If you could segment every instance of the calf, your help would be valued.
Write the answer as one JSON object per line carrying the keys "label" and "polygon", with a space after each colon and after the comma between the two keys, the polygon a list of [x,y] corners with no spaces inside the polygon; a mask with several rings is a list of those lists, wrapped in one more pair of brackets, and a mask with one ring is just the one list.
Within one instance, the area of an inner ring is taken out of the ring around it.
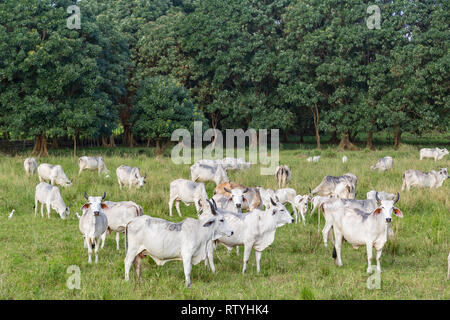
{"label": "calf", "polygon": [[40,165],[39,166],[37,170],[40,182],[46,181],[50,181],[51,185],[57,184],[66,187],[70,187],[72,184],[70,180],[68,179],[61,166],[59,165],[53,165],[45,163],[44,163]]}
{"label": "calf", "polygon": [[92,249],[95,248],[95,262],[98,262],[99,239],[106,232],[108,225],[108,221],[107,217],[103,211],[103,209],[107,209],[107,205],[102,202],[106,196],[106,192],[102,197],[98,197],[88,196],[86,192],[83,194],[88,201],[81,209],[83,213],[79,220],[79,229],[84,239],[84,247],[88,249],[88,263],[92,263]]}
{"label": "calf", "polygon": [[447,168],[441,168],[438,172],[433,170],[429,172],[425,173],[418,170],[407,170],[403,173],[402,180],[402,189],[403,191],[406,187],[409,192],[411,186],[426,187],[433,188],[437,188],[441,187],[444,181],[449,177]]}
{"label": "calf", "polygon": [[296,224],[298,220],[298,211],[300,211],[301,217],[303,221],[303,225],[305,222],[304,210],[298,210],[298,209],[303,207],[302,204],[302,200],[301,202],[299,198],[296,202],[297,191],[291,188],[285,188],[281,189],[278,189],[275,193],[275,199],[283,204],[290,203],[292,207],[295,219]]}
{"label": "calf", "polygon": [[371,170],[375,170],[376,169],[380,171],[391,170],[393,169],[393,164],[394,162],[392,157],[388,156],[381,158],[377,161],[376,165],[370,167]]}
{"label": "calf", "polygon": [[[273,206],[269,209],[263,210],[256,209],[246,214],[237,214],[224,212],[225,220],[235,233],[229,237],[221,237],[216,240],[225,246],[231,251],[234,247],[244,245],[244,256],[242,273],[245,273],[252,249],[255,250],[257,272],[260,273],[260,263],[262,251],[273,243],[275,236],[276,228],[295,222],[291,215],[281,203],[276,203],[272,198],[271,202]],[[209,259],[212,259],[212,245],[209,249]]]}
{"label": "calf", "polygon": [[89,170],[93,171],[97,170],[99,175],[103,173],[107,173],[109,172],[102,157],[92,157],[84,156],[79,158],[78,162],[79,168],[79,176],[83,170]]}
{"label": "calf", "polygon": [[197,181],[202,182],[213,181],[218,185],[223,182],[229,182],[228,176],[227,176],[226,172],[220,164],[216,166],[212,166],[197,164],[190,167],[191,176],[191,180],[195,182]]}
{"label": "calf", "polygon": [[28,175],[33,175],[36,173],[37,169],[37,163],[35,159],[35,158],[30,157],[32,158],[26,158],[24,162],[24,166],[25,170]]}
{"label": "calf", "polygon": [[348,159],[348,157],[347,156],[343,156],[342,159],[342,163],[347,163]]}
{"label": "calf", "polygon": [[128,166],[122,165],[116,169],[116,174],[117,176],[120,189],[125,185],[129,187],[130,188],[133,186],[137,186],[137,188],[141,188],[146,183],[145,179],[147,175],[145,174],[142,178],[139,167],[134,167],[132,168]]}
{"label": "calf", "polygon": [[41,203],[41,216],[44,217],[43,210],[44,204],[47,209],[47,215],[50,219],[50,213],[51,209],[55,210],[59,214],[61,219],[65,219],[70,213],[70,207],[66,207],[66,206],[60,192],[59,188],[44,182],[40,182],[36,187],[35,194],[35,217],[37,216],[38,204]]}
{"label": "calf", "polygon": [[286,165],[281,165],[276,168],[276,176],[278,183],[279,188],[286,186],[289,181],[290,181],[291,177],[291,172],[288,166]]}
{"label": "calf", "polygon": [[[188,218],[178,223],[174,223],[158,218],[154,218],[145,215],[134,219],[127,225],[128,243],[128,248],[124,263],[125,267],[125,281],[129,281],[129,271],[133,262],[139,281],[140,279],[141,261],[147,254],[155,261],[157,265],[164,265],[167,261],[174,260],[182,260],[184,269],[186,286],[191,287],[191,282],[190,277],[192,266],[208,258],[208,247],[212,246],[212,241],[222,236],[233,236],[233,231],[228,226],[222,214],[217,212],[211,203],[207,200],[211,208],[211,214],[205,215],[202,214],[198,219]],[[216,270],[211,260],[210,265],[213,272]]]}
{"label": "calf", "polygon": [[183,179],[178,179],[171,182],[170,186],[169,213],[172,217],[172,210],[174,201],[179,216],[181,217],[181,214],[179,206],[180,201],[181,201],[188,206],[193,202],[195,206],[198,215],[201,208],[199,204],[201,200],[205,201],[208,197],[204,183],[199,183],[193,182],[189,180]]}
{"label": "calf", "polygon": [[446,148],[442,149],[436,148],[424,148],[420,150],[420,160],[424,159],[425,158],[434,158],[434,161],[441,160],[445,155],[449,154],[449,152]]}
{"label": "calf", "polygon": [[[130,201],[124,201],[118,202],[106,201],[103,203],[107,206],[103,209],[103,213],[107,216],[108,226],[106,232],[101,236],[102,242],[101,248],[103,249],[105,242],[107,233],[116,232],[116,248],[118,252],[120,249],[119,243],[120,239],[120,233],[125,233],[125,229],[127,225],[130,221],[136,217],[143,215],[143,208],[139,205],[134,202]],[[124,244],[126,252],[126,238]]]}
{"label": "calf", "polygon": [[320,158],[320,156],[315,156],[312,158],[312,162],[317,163],[319,162]]}
{"label": "calf", "polygon": [[321,205],[327,222],[325,227],[323,233],[327,232],[326,228],[330,229],[329,225],[330,223],[334,233],[335,240],[333,253],[333,257],[338,266],[342,266],[341,251],[342,240],[345,239],[356,248],[366,244],[368,265],[367,272],[371,274],[372,270],[371,262],[372,260],[372,248],[375,247],[376,251],[377,271],[381,273],[380,259],[383,247],[387,240],[388,227],[392,220],[392,213],[401,218],[403,217],[402,211],[393,205],[399,200],[398,192],[395,200],[380,200],[376,195],[377,207],[375,210],[367,212],[358,209],[327,202]]}

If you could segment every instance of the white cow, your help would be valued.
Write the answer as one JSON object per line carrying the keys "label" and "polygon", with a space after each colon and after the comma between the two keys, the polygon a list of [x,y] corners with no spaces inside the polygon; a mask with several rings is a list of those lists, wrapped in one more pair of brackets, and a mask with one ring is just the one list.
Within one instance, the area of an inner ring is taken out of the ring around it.
{"label": "white cow", "polygon": [[376,169],[380,171],[390,170],[394,169],[393,168],[394,161],[392,157],[388,156],[386,156],[386,157],[378,159],[376,165],[370,167],[371,170],[375,170]]}
{"label": "white cow", "polygon": [[78,162],[79,168],[79,176],[83,170],[89,170],[93,171],[97,170],[99,175],[103,173],[108,173],[109,171],[106,167],[104,160],[102,157],[92,157],[84,156],[79,158]]}
{"label": "white cow", "polygon": [[125,260],[125,280],[129,281],[129,271],[133,262],[139,281],[140,279],[141,259],[148,255],[155,261],[157,265],[164,265],[167,261],[176,260],[182,260],[184,269],[186,286],[191,287],[191,282],[190,277],[192,266],[197,264],[201,261],[208,259],[212,271],[215,272],[215,268],[212,261],[208,256],[209,252],[208,247],[212,247],[212,241],[222,236],[233,236],[233,231],[228,226],[224,219],[224,216],[216,211],[211,203],[207,200],[211,207],[211,214],[205,215],[202,214],[198,219],[188,218],[178,223],[173,223],[163,219],[150,217],[146,215],[136,218],[129,223],[127,228],[128,240],[128,248]]}
{"label": "white cow", "polygon": [[345,182],[349,184],[351,189],[348,195],[349,199],[354,199],[356,195],[357,179],[356,175],[349,173],[347,173],[342,176],[325,176],[317,187],[311,191],[311,195],[317,194],[320,196],[326,196],[336,194],[336,187],[339,185],[338,191],[345,192],[346,186],[345,184],[340,184],[341,182]]}
{"label": "white cow", "polygon": [[445,155],[449,154],[449,152],[446,148],[442,149],[436,148],[424,148],[420,150],[420,160],[422,160],[424,158],[434,158],[434,161],[441,160]]}
{"label": "white cow", "polygon": [[203,183],[199,183],[193,182],[189,180],[183,179],[176,179],[170,183],[170,190],[169,209],[169,213],[172,217],[172,211],[174,200],[175,202],[176,209],[180,217],[181,217],[180,207],[179,206],[181,201],[188,207],[192,202],[195,205],[197,214],[199,214],[200,208],[200,202],[208,199],[205,186]]}
{"label": "white cow", "polygon": [[50,219],[50,213],[51,209],[55,210],[59,214],[61,219],[65,219],[70,213],[70,207],[66,207],[66,206],[60,192],[59,188],[44,182],[40,182],[36,187],[35,194],[35,217],[37,216],[38,204],[41,203],[41,216],[44,217],[43,210],[44,204],[47,209],[47,215]]}
{"label": "white cow", "polygon": [[[234,232],[234,235],[227,237],[219,237],[218,242],[226,246],[230,252],[234,247],[244,245],[244,250],[243,267],[242,272],[245,273],[252,249],[256,250],[255,251],[257,272],[260,272],[260,263],[262,251],[274,242],[276,229],[286,224],[295,222],[291,215],[281,203],[277,203],[272,200],[272,208],[265,210],[256,209],[246,214],[223,212],[225,220]],[[213,246],[210,246],[209,260],[213,259],[212,254]],[[205,212],[204,215],[208,216]]]}
{"label": "white cow", "polygon": [[280,165],[282,166],[277,166],[276,171],[276,176],[279,188],[286,186],[289,181],[290,181],[291,177],[291,172],[290,168],[286,165]]}
{"label": "white cow", "polygon": [[142,176],[138,167],[134,167],[132,168],[128,166],[122,165],[116,169],[116,174],[118,179],[119,187],[121,188],[125,185],[129,187],[130,188],[133,186],[137,186],[137,188],[141,188],[146,183],[145,179],[147,175],[145,174],[142,178]]}
{"label": "white cow", "polygon": [[426,187],[433,188],[437,188],[441,187],[444,181],[449,177],[447,168],[442,168],[438,171],[432,170],[429,172],[425,173],[421,171],[417,170],[407,170],[403,173],[402,180],[403,180],[402,187],[402,191],[406,187],[409,192],[411,186]]}
{"label": "white cow", "polygon": [[384,191],[380,191],[372,190],[368,192],[367,191],[366,198],[369,199],[376,199],[376,194],[378,194],[379,199],[384,200],[394,200],[394,199],[396,195],[391,193],[388,193]]}
{"label": "white cow", "polygon": [[[250,187],[246,187],[236,183],[232,182],[225,182],[216,186],[214,190],[214,195],[220,194],[226,196],[231,202],[231,195],[230,190],[239,189],[243,190],[245,195],[242,201],[241,210],[252,210],[256,208],[262,209],[263,205],[261,197],[258,188]],[[240,193],[236,192],[238,198]],[[217,197],[214,199],[218,199]],[[224,190],[227,189],[228,191]]]}
{"label": "white cow", "polygon": [[282,203],[283,204],[290,203],[293,209],[296,224],[298,220],[298,211],[300,211],[301,217],[303,221],[303,224],[305,224],[305,218],[304,213],[306,213],[303,208],[303,203],[302,199],[298,198],[297,197],[297,202],[296,199],[297,195],[296,190],[295,190],[291,188],[284,188],[276,190],[274,199]]}
{"label": "white cow", "polygon": [[348,157],[344,155],[342,158],[342,163],[347,163],[348,159]]}
{"label": "white cow", "polygon": [[40,165],[39,166],[37,170],[40,182],[46,181],[50,181],[51,185],[57,184],[65,187],[69,187],[73,184],[72,183],[67,177],[62,168],[60,165],[53,165],[45,163],[44,163]]}
{"label": "white cow", "polygon": [[320,158],[320,156],[315,156],[312,158],[312,162],[317,163],[319,162]]}
{"label": "white cow", "polygon": [[[120,239],[120,233],[124,233],[127,225],[131,220],[138,216],[143,216],[143,208],[139,205],[134,202],[130,201],[123,201],[119,202],[105,201],[106,208],[102,210],[106,216],[108,221],[108,225],[107,230],[102,236],[102,243],[101,248],[103,249],[105,242],[107,233],[116,232],[116,248],[118,252],[120,249],[119,243]],[[126,238],[125,240],[125,252],[126,250]]]}
{"label": "white cow", "polygon": [[196,164],[190,167],[191,176],[191,180],[195,182],[197,181],[202,182],[213,181],[218,185],[223,182],[230,182],[226,172],[220,164],[216,166],[211,166],[199,164]]}
{"label": "white cow", "polygon": [[37,163],[35,159],[36,158],[31,157],[30,158],[26,158],[24,161],[24,166],[25,170],[28,175],[32,175],[36,173],[37,169]]}
{"label": "white cow", "polygon": [[376,251],[377,271],[381,273],[380,258],[384,244],[387,242],[388,228],[392,220],[392,213],[401,218],[403,218],[403,212],[393,205],[398,201],[399,197],[397,193],[397,198],[393,200],[379,200],[377,196],[378,205],[375,210],[367,212],[354,208],[352,208],[334,203],[326,202],[321,206],[326,220],[326,224],[322,234],[328,233],[332,227],[335,239],[333,254],[333,258],[338,266],[342,266],[341,251],[342,240],[344,239],[351,244],[355,249],[365,244],[367,251],[367,255],[368,265],[367,272],[372,273],[372,248],[375,247]]}
{"label": "white cow", "polygon": [[222,209],[226,209],[230,211],[235,212],[242,213],[242,209],[247,201],[247,208],[248,206],[248,201],[246,198],[246,194],[249,190],[249,188],[241,189],[243,188],[236,188],[230,189],[223,187],[226,194],[220,193],[216,193],[213,198],[219,205]]}
{"label": "white cow", "polygon": [[102,202],[106,196],[106,193],[101,197],[88,196],[85,191],[84,195],[88,202],[80,209],[84,212],[79,221],[79,229],[84,239],[84,247],[88,249],[88,263],[92,263],[92,249],[95,248],[95,262],[98,263],[98,254],[100,238],[105,232],[108,226],[108,221],[107,217],[103,211],[103,209],[107,209],[107,205]]}

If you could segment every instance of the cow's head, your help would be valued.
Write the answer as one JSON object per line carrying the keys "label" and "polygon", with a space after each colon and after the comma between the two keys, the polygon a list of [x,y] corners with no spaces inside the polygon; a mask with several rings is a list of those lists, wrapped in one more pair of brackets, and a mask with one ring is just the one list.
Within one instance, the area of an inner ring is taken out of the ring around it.
{"label": "cow's head", "polygon": [[210,200],[205,200],[208,202],[211,212],[212,218],[210,215],[210,217],[203,225],[203,227],[212,228],[213,228],[213,240],[215,240],[223,236],[231,237],[234,233],[230,228],[226,222],[223,214],[217,211],[217,207],[214,201],[214,204],[209,201]]}
{"label": "cow's head", "polygon": [[275,202],[274,199],[270,198],[270,199],[272,206],[267,210],[272,216],[275,221],[277,227],[281,227],[285,224],[289,224],[294,222],[294,220],[289,212],[284,205],[279,202]]}
{"label": "cow's head", "polygon": [[84,191],[84,196],[88,201],[81,209],[83,210],[82,211],[90,209],[94,215],[94,216],[98,216],[102,210],[102,209],[106,209],[109,207],[104,203],[102,203],[106,196],[106,191],[102,197],[98,196],[99,197],[90,196],[85,192]]}
{"label": "cow's head", "polygon": [[449,152],[445,147],[444,149],[440,149],[440,154],[443,156],[449,154]]}
{"label": "cow's head", "polygon": [[446,168],[441,168],[438,173],[438,174],[444,178],[444,180],[448,178],[449,178],[448,169]]}
{"label": "cow's head", "polygon": [[229,201],[233,201],[234,204],[239,211],[242,207],[244,202],[247,201],[247,200],[244,194],[248,192],[249,188],[243,189],[245,190],[238,188],[232,189],[230,190],[225,187],[224,186],[224,190],[231,195],[230,196],[228,200]]}
{"label": "cow's head", "polygon": [[374,210],[373,215],[377,216],[381,214],[384,219],[385,219],[386,223],[390,223],[392,220],[392,213],[393,213],[398,217],[403,218],[403,214],[401,210],[394,206],[395,204],[399,199],[399,193],[397,193],[396,199],[392,200],[381,200],[378,196],[378,191],[375,196],[376,200],[377,200],[378,208]]}
{"label": "cow's head", "polygon": [[144,186],[145,182],[146,183],[145,179],[147,175],[146,174],[142,177],[137,171],[135,174],[135,178],[137,182],[137,184],[139,188]]}

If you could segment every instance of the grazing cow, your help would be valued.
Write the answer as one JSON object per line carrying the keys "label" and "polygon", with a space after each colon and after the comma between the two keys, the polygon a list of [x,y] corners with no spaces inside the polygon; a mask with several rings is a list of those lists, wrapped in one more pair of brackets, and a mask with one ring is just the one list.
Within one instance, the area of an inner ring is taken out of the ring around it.
{"label": "grazing cow", "polygon": [[147,175],[146,174],[142,177],[140,170],[137,166],[132,168],[128,166],[122,165],[116,169],[116,174],[117,176],[120,189],[121,189],[123,185],[127,185],[130,189],[133,186],[137,186],[137,188],[141,188],[146,183],[145,179]]}
{"label": "grazing cow", "polygon": [[[214,195],[220,194],[225,196],[229,198],[231,197],[230,191],[237,188],[242,190],[246,190],[244,198],[240,209],[247,210],[252,210],[256,208],[262,209],[263,205],[261,197],[258,188],[248,187],[250,188],[231,182],[225,182],[220,184],[216,187],[214,191]],[[225,188],[229,190],[227,192]]]}
{"label": "grazing cow", "polygon": [[[143,208],[139,205],[134,202],[130,201],[123,201],[119,202],[105,201],[104,203],[107,208],[103,209],[103,213],[106,215],[108,222],[108,226],[106,232],[101,236],[102,242],[101,248],[103,249],[104,245],[105,245],[106,235],[112,232],[112,231],[116,232],[116,248],[118,252],[120,249],[119,245],[120,237],[120,233],[124,233],[127,224],[133,219],[138,216],[143,216]],[[125,252],[126,250],[126,238],[125,240]]]}
{"label": "grazing cow", "polygon": [[449,154],[449,152],[446,148],[442,149],[437,148],[431,149],[433,148],[424,148],[420,150],[420,160],[422,160],[424,158],[434,158],[434,161],[441,160],[445,155]]}
{"label": "grazing cow", "polygon": [[375,247],[376,251],[377,271],[381,273],[380,258],[384,244],[387,242],[388,228],[392,220],[392,213],[401,218],[403,217],[402,211],[393,205],[400,199],[398,192],[395,200],[380,200],[376,194],[377,206],[375,210],[368,212],[342,205],[336,205],[335,203],[325,202],[322,206],[322,210],[326,219],[326,224],[322,234],[328,233],[332,227],[335,239],[333,254],[333,258],[338,266],[342,266],[341,251],[342,240],[345,239],[355,248],[366,244],[368,264],[367,272],[371,274],[372,270],[371,262],[372,260],[372,248]]}
{"label": "grazing cow", "polygon": [[53,165],[45,163],[44,163],[40,165],[39,166],[37,170],[40,182],[46,181],[50,181],[51,185],[57,184],[65,187],[69,187],[73,184],[72,183],[67,177],[62,168],[60,165]]}
{"label": "grazing cow", "polygon": [[202,182],[213,181],[218,185],[223,182],[229,182],[229,179],[224,168],[220,164],[216,166],[211,166],[199,164],[196,164],[190,167],[191,176],[191,180],[195,182],[197,181]]}
{"label": "grazing cow", "polygon": [[291,172],[288,166],[286,165],[280,165],[282,166],[277,166],[276,171],[276,177],[278,182],[279,188],[286,186],[289,181],[290,181],[291,177]]}
{"label": "grazing cow", "polygon": [[[341,182],[345,182],[349,184],[351,189],[348,196],[350,199],[354,199],[356,195],[357,179],[356,175],[349,173],[347,173],[342,176],[334,177],[336,176],[325,176],[317,187],[311,191],[311,195],[317,194],[320,196],[326,196],[336,194],[336,188]],[[342,183],[338,189],[345,192],[346,185]]]}
{"label": "grazing cow", "polygon": [[[256,209],[246,214],[238,214],[227,212],[223,212],[225,220],[234,232],[234,235],[227,237],[220,237],[217,241],[227,247],[230,252],[234,247],[244,245],[244,255],[242,272],[246,273],[247,265],[252,249],[256,250],[255,251],[257,272],[260,272],[260,263],[262,251],[274,242],[276,229],[286,224],[295,222],[290,213],[286,210],[285,206],[272,200],[272,208],[264,210]],[[208,255],[210,260],[213,260],[212,250],[212,246],[208,248],[210,251]]]}
{"label": "grazing cow", "polygon": [[312,162],[313,161],[313,157],[308,157],[307,160],[307,162]]}
{"label": "grazing cow", "polygon": [[320,158],[320,156],[315,156],[312,158],[312,162],[317,163],[319,162]]}
{"label": "grazing cow", "polygon": [[70,213],[70,207],[66,207],[66,206],[60,192],[59,188],[44,182],[40,182],[36,187],[35,194],[35,217],[37,216],[38,204],[41,203],[41,216],[44,217],[43,210],[44,204],[47,209],[47,215],[50,219],[50,213],[51,209],[55,210],[59,214],[61,219],[65,219]]}
{"label": "grazing cow", "polygon": [[[208,247],[212,247],[212,241],[222,236],[233,236],[233,231],[228,226],[222,214],[216,211],[212,204],[208,201],[211,208],[211,214],[206,215],[202,214],[198,219],[188,218],[178,223],[173,223],[163,219],[150,217],[146,215],[136,218],[129,223],[127,227],[128,241],[128,250],[124,261],[125,267],[125,280],[129,281],[129,271],[133,262],[139,281],[140,279],[141,261],[147,254],[155,261],[157,265],[164,265],[167,261],[174,260],[182,260],[185,274],[185,283],[187,287],[191,287],[190,273],[191,275],[192,266],[197,264],[201,261],[208,259]],[[213,261],[209,261],[212,271],[215,272]]]}
{"label": "grazing cow", "polygon": [[181,214],[179,206],[181,200],[187,207],[192,203],[194,203],[198,215],[201,208],[199,202],[208,199],[205,186],[203,183],[199,183],[193,182],[189,180],[183,179],[176,179],[170,183],[170,195],[169,204],[169,213],[172,217],[172,211],[174,200],[175,202],[176,210],[181,218]]}
{"label": "grazing cow", "polygon": [[348,159],[348,157],[344,155],[342,158],[342,163],[347,163]]}
{"label": "grazing cow", "polygon": [[251,167],[251,163],[247,162],[243,159],[241,158],[237,158],[227,157],[219,161],[225,170],[239,170],[250,169]]}
{"label": "grazing cow", "polygon": [[368,192],[367,191],[366,198],[369,199],[375,199],[376,194],[378,194],[379,199],[384,200],[394,200],[394,199],[396,195],[394,194],[388,193],[384,191],[380,191],[372,190]]}
{"label": "grazing cow", "polygon": [[106,198],[106,193],[101,197],[88,196],[85,191],[84,195],[88,202],[80,209],[84,212],[79,220],[79,229],[84,239],[84,247],[88,249],[88,263],[92,263],[92,249],[95,248],[95,261],[97,264],[98,260],[99,240],[108,228],[108,220],[103,210],[108,208],[106,204],[102,202]]}
{"label": "grazing cow", "polygon": [[294,206],[293,206],[295,217],[295,221],[297,224],[298,216],[297,211],[301,213],[300,214],[303,220],[303,224],[305,225],[305,220],[306,222],[305,216],[308,210],[308,203],[310,202],[310,198],[309,195],[296,195],[294,199]]}
{"label": "grazing cow", "polygon": [[103,173],[108,173],[109,171],[106,167],[104,160],[102,157],[92,157],[84,156],[79,158],[78,162],[79,168],[79,176],[83,170],[89,170],[93,171],[97,170],[99,175]]}
{"label": "grazing cow", "polygon": [[30,158],[26,158],[24,162],[24,166],[25,170],[28,175],[33,175],[36,173],[37,169],[37,163],[35,159],[36,158],[31,157]]}
{"label": "grazing cow", "polygon": [[393,164],[394,162],[392,157],[388,156],[381,158],[377,161],[376,165],[370,167],[371,170],[375,170],[376,169],[380,171],[391,170],[393,169]]}
{"label": "grazing cow", "polygon": [[417,170],[407,170],[403,173],[402,180],[403,180],[402,187],[402,191],[406,187],[409,192],[411,186],[426,187],[433,188],[437,188],[441,187],[444,181],[449,177],[447,168],[442,168],[438,171],[432,170],[429,172],[425,173],[421,171]]}

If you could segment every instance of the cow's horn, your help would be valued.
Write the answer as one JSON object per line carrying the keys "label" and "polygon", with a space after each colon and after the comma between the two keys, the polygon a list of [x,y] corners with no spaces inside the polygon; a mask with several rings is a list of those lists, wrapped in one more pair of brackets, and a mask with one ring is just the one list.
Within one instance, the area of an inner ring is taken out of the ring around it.
{"label": "cow's horn", "polygon": [[378,190],[375,195],[376,200],[379,202],[380,200],[378,196]]}
{"label": "cow's horn", "polygon": [[225,187],[224,186],[224,189],[227,193],[231,193],[231,191]]}
{"label": "cow's horn", "polygon": [[244,191],[243,193],[245,193],[249,191],[249,190],[248,186]]}
{"label": "cow's horn", "polygon": [[398,202],[399,198],[400,197],[398,192],[397,191],[397,195],[395,199],[394,198],[394,203]]}
{"label": "cow's horn", "polygon": [[106,192],[104,192],[104,194],[102,198],[103,201],[106,197]]}
{"label": "cow's horn", "polygon": [[85,192],[84,191],[84,196],[88,201],[89,197],[88,194]]}
{"label": "cow's horn", "polygon": [[217,210],[217,205],[214,199],[212,197],[212,200],[215,210]]}
{"label": "cow's horn", "polygon": [[271,202],[273,206],[276,206],[276,204],[272,198],[270,198]]}
{"label": "cow's horn", "polygon": [[207,199],[205,200],[209,203],[211,210],[212,214],[215,215],[218,213],[216,212],[214,207],[212,203]]}

